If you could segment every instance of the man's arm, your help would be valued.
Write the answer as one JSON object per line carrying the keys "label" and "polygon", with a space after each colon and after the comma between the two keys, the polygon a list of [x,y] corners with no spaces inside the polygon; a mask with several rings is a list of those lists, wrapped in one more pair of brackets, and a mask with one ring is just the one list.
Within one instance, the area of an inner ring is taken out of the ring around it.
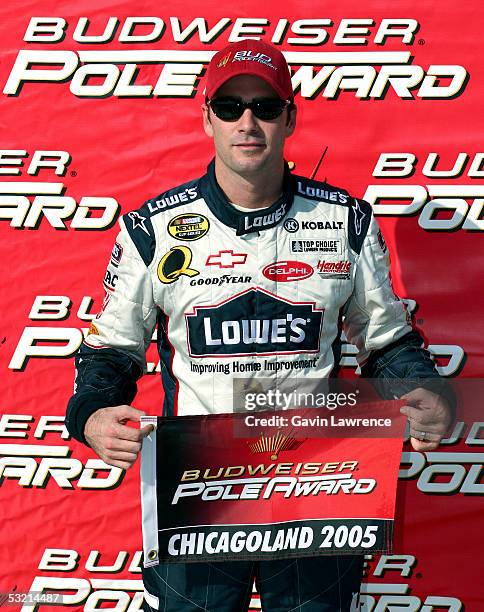
{"label": "man's arm", "polygon": [[[359,348],[358,360],[363,376],[380,380],[378,386],[381,396],[390,398],[399,397],[407,400],[408,405],[401,410],[409,419],[412,446],[417,450],[430,450],[437,447],[455,416],[455,402],[450,385],[440,377],[419,333],[412,329],[410,318],[402,301],[395,295],[391,286],[388,251],[370,207],[367,203],[359,201],[361,209],[371,217],[366,235],[359,245],[359,257],[356,270],[354,292],[346,307],[344,324],[347,338]],[[352,227],[351,211],[348,226]]]}
{"label": "man's arm", "polygon": [[76,371],[75,392],[69,401],[66,418],[66,427],[74,438],[91,446],[104,461],[118,467],[127,468],[134,462],[141,445],[141,438],[151,430],[149,426],[141,430],[128,426],[127,421],[138,421],[143,412],[130,406],[137,391],[136,382],[146,368],[145,353],[151,339],[156,319],[156,309],[154,303],[149,270],[121,219],[121,229],[108,266],[104,282],[106,294],[102,310],[93,322],[88,335],[76,357]]}

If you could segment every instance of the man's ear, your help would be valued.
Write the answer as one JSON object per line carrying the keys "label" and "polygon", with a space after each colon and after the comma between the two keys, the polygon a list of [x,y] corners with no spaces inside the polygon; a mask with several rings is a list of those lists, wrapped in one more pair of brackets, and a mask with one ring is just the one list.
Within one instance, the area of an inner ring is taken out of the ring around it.
{"label": "man's ear", "polygon": [[291,103],[288,107],[287,111],[286,132],[286,137],[291,136],[295,130],[296,124],[297,112],[297,108],[295,104]]}
{"label": "man's ear", "polygon": [[201,109],[202,109],[202,113],[203,127],[205,132],[208,137],[213,138],[213,130],[210,117],[210,109],[207,104],[202,104]]}

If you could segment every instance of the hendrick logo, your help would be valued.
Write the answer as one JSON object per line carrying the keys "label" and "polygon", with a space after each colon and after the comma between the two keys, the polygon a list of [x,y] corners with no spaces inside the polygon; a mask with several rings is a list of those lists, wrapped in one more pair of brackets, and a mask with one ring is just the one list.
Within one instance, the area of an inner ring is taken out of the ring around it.
{"label": "hendrick logo", "polygon": [[349,279],[350,277],[351,261],[329,261],[329,262],[319,260],[317,266],[319,275],[323,278],[344,279]]}
{"label": "hendrick logo", "polygon": [[315,353],[319,351],[319,342],[324,310],[316,308],[314,302],[294,302],[274,295],[258,287],[249,289],[216,305],[202,306],[195,306],[193,312],[185,314],[189,352],[193,357],[225,357],[255,354],[261,355],[303,353]]}
{"label": "hendrick logo", "polygon": [[282,261],[267,265],[262,271],[263,275],[270,280],[278,282],[289,282],[301,280],[308,278],[313,274],[314,270],[309,264],[302,262],[287,260],[289,261]]}

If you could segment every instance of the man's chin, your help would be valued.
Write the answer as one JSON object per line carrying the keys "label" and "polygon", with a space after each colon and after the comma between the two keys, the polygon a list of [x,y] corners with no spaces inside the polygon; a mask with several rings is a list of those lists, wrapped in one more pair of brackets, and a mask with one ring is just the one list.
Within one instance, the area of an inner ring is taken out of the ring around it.
{"label": "man's chin", "polygon": [[239,157],[234,164],[234,169],[241,174],[250,174],[264,169],[266,165],[267,159],[260,154],[246,155],[242,158]]}

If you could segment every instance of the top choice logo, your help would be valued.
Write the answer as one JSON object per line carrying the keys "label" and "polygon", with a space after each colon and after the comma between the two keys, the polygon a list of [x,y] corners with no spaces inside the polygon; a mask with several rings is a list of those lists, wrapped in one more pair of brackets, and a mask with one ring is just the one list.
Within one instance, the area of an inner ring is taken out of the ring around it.
{"label": "top choice logo", "polygon": [[[21,49],[18,54],[3,90],[4,95],[19,96],[25,82],[60,83],[69,81],[69,89],[74,96],[101,98],[108,96],[127,97],[192,97],[197,90],[198,80],[215,51],[155,50],[83,50]],[[375,19],[341,19],[331,42],[339,49],[334,52],[285,51],[286,59],[294,67],[292,79],[294,89],[307,99],[319,94],[328,99],[336,99],[342,89],[353,91],[355,96],[362,99],[383,99],[390,89],[402,99],[443,99],[459,96],[464,90],[470,75],[463,66],[431,64],[426,71],[415,63],[410,51],[350,51],[341,51],[338,47],[366,46],[373,33]],[[196,34],[203,45],[211,43],[232,24],[228,40],[234,42],[250,36],[280,45],[286,39],[287,45],[319,46],[328,43],[330,28],[335,24],[329,19],[300,19],[291,23],[285,18],[272,23],[267,19],[238,19],[222,18],[209,29],[205,17],[196,17],[184,29],[178,17],[170,17],[170,24],[173,41],[182,45]],[[116,39],[121,43],[149,43],[161,40],[167,26],[159,17],[127,17]],[[61,43],[72,26],[60,17],[32,17],[24,37],[26,43]],[[397,38],[405,45],[412,45],[420,25],[415,19],[382,19],[373,36],[373,42],[381,47],[390,38]],[[121,21],[114,17],[107,18],[102,33],[94,35],[88,32],[90,25],[87,17],[81,17],[75,27],[72,38],[78,44],[110,44],[115,38]],[[158,64],[162,66],[156,84],[135,83],[144,64]],[[140,26],[145,33],[139,33]]]}

